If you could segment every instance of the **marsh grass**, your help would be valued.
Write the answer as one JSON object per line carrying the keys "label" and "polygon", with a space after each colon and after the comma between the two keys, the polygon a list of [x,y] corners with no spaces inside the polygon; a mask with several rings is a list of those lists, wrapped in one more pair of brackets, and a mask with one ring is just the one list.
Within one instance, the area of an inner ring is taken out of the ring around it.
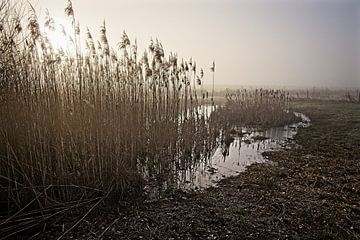
{"label": "marsh grass", "polygon": [[[207,120],[197,114],[196,84],[201,84],[202,76],[197,76],[196,62],[179,60],[176,54],[165,56],[162,44],[157,40],[150,43],[148,50],[139,56],[136,41],[132,43],[124,31],[117,49],[110,48],[107,38],[106,25],[101,25],[99,42],[94,40],[89,30],[86,33],[86,52],[80,49],[80,30],[70,0],[65,11],[74,28],[74,33],[64,33],[64,38],[68,38],[76,53],[67,53],[62,49],[54,49],[45,35],[41,33],[38,19],[33,9],[27,15],[28,19],[17,22],[19,26],[13,24],[15,19],[21,19],[9,1],[2,1],[1,14],[4,18],[1,24],[1,78],[2,104],[0,108],[1,139],[0,152],[2,169],[0,170],[2,191],[6,192],[2,197],[15,205],[8,208],[20,208],[31,200],[41,195],[47,198],[33,202],[42,206],[53,200],[69,201],[78,196],[80,186],[86,186],[87,190],[106,193],[110,191],[121,195],[130,187],[137,186],[140,190],[143,183],[143,177],[139,170],[140,166],[170,166],[173,155],[179,155],[179,148],[191,153],[195,136],[203,138],[208,135]],[[163,170],[152,167],[145,170],[149,175]],[[46,27],[51,30],[51,17],[47,16]]]}
{"label": "marsh grass", "polygon": [[[284,118],[288,121],[289,102],[285,92],[260,90],[254,92],[242,91],[227,96],[227,102],[224,107],[214,107],[214,85],[210,100],[208,92],[203,89],[204,71],[197,68],[195,61],[180,60],[176,54],[170,53],[167,57],[161,42],[151,40],[149,47],[143,54],[138,53],[136,41],[131,41],[124,31],[117,48],[109,47],[105,22],[100,29],[100,39],[96,41],[89,30],[86,31],[85,50],[81,48],[80,28],[70,0],[64,10],[73,27],[73,31],[63,33],[69,48],[75,49],[74,53],[53,47],[46,35],[42,33],[36,13],[32,7],[13,6],[10,1],[2,0],[0,4],[1,21],[0,26],[0,172],[0,204],[4,215],[19,215],[29,209],[46,209],[68,203],[81,202],[101,196],[113,196],[118,197],[134,192],[141,192],[146,181],[153,179],[160,181],[168,176],[176,176],[174,172],[190,168],[198,161],[206,161],[217,144],[219,134],[224,124],[259,125],[282,124]],[[53,30],[53,20],[48,13],[44,24],[49,31]],[[214,108],[208,111],[203,103],[210,102]],[[24,16],[19,9],[31,8]],[[215,62],[211,68],[214,83]],[[178,179],[169,177],[169,181],[176,184]],[[4,224],[9,220],[3,220],[0,225]]]}
{"label": "marsh grass", "polygon": [[266,128],[276,126],[282,126],[294,122],[298,120],[291,110],[291,100],[288,93],[282,90],[266,89],[240,89],[242,90],[228,91],[226,95],[227,100],[223,107],[216,113],[221,117],[228,127],[239,126],[255,127]]}

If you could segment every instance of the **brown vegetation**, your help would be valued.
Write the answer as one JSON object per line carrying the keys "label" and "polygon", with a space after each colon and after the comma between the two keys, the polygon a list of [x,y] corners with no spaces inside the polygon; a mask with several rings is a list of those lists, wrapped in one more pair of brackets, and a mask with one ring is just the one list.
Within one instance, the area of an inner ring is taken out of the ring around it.
{"label": "brown vegetation", "polygon": [[[46,219],[56,214],[84,204],[97,203],[109,195],[117,198],[135,191],[141,191],[145,180],[158,178],[179,169],[187,168],[196,160],[207,158],[216,144],[216,139],[224,123],[257,124],[265,125],[280,124],[292,114],[283,112],[290,108],[283,92],[259,90],[254,93],[247,93],[239,100],[228,99],[228,103],[214,112],[208,111],[203,104],[209,95],[201,86],[204,80],[203,69],[199,71],[194,60],[179,60],[176,54],[166,56],[162,44],[157,40],[151,42],[147,51],[139,56],[136,41],[132,42],[124,31],[117,49],[110,48],[104,23],[100,30],[101,36],[99,42],[94,40],[89,29],[86,33],[86,50],[81,49],[80,29],[70,0],[65,10],[74,31],[63,36],[74,49],[74,53],[54,48],[46,35],[42,33],[37,16],[33,8],[25,15],[18,14],[24,6],[13,6],[10,1],[2,0],[0,4],[0,103],[0,202],[2,218],[0,225],[15,221],[20,222],[24,228],[36,223],[38,219]],[[53,28],[53,20],[48,14],[44,25],[50,32]],[[33,211],[33,217],[29,223],[25,213],[30,209],[42,209]],[[215,63],[210,70],[215,73]],[[227,117],[235,113],[236,117]]]}

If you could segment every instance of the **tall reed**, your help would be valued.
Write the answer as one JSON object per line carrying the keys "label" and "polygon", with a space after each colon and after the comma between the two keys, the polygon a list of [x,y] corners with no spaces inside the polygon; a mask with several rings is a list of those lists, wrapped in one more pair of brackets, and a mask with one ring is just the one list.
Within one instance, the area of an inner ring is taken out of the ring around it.
{"label": "tall reed", "polygon": [[[69,47],[75,49],[74,54],[62,48],[56,50],[43,32],[34,9],[24,17],[18,13],[22,6],[14,7],[9,0],[0,0],[0,102],[0,206],[9,214],[25,207],[36,207],[43,208],[57,204],[92,197],[98,194],[120,196],[133,190],[140,191],[146,179],[156,179],[190,167],[196,162],[208,159],[215,146],[220,129],[226,124],[260,125],[278,124],[289,116],[284,113],[289,109],[288,97],[284,92],[267,90],[241,91],[228,95],[226,105],[210,111],[202,105],[208,100],[208,92],[203,89],[204,71],[198,70],[195,61],[179,59],[175,53],[166,54],[161,42],[157,40],[151,40],[147,50],[141,54],[136,43],[124,32],[116,48],[110,47],[105,22],[100,29],[100,40],[95,40],[88,29],[85,33],[85,50],[81,46],[80,27],[70,0],[64,11],[74,29],[63,33]],[[54,20],[47,14],[44,26],[50,31],[54,29]],[[214,105],[214,62],[211,70],[213,74],[213,86],[210,101]],[[177,178],[169,178],[175,185]]]}
{"label": "tall reed", "polygon": [[282,90],[266,89],[259,88],[261,89],[241,89],[234,91],[229,90],[226,94],[226,103],[217,113],[228,126],[232,125],[252,127],[250,126],[259,127],[267,127],[284,125],[296,121],[296,119],[290,107],[291,99],[288,92]]}
{"label": "tall reed", "polygon": [[[47,36],[42,33],[36,13],[32,8],[25,22],[9,2],[3,0],[0,5],[1,19],[0,47],[2,52],[0,59],[1,72],[0,141],[0,151],[1,201],[6,203],[9,209],[21,208],[34,198],[39,199],[33,204],[41,206],[61,201],[69,201],[78,197],[79,187],[85,187],[87,194],[98,192],[112,192],[120,195],[132,187],[142,187],[144,176],[164,171],[156,167],[163,166],[173,167],[174,153],[186,148],[190,152],[195,148],[194,139],[198,132],[207,135],[209,131],[205,125],[207,121],[197,113],[196,85],[201,85],[202,76],[196,76],[196,64],[191,61],[178,60],[177,54],[166,55],[161,42],[152,40],[147,50],[142,55],[138,52],[136,41],[132,42],[124,31],[117,48],[110,48],[107,37],[107,31],[105,23],[100,27],[100,39],[96,41],[89,30],[86,31],[85,52],[80,47],[80,29],[71,2],[68,1],[65,12],[73,27],[73,32],[64,33],[64,38],[69,39],[69,44],[76,50],[74,54],[53,47]],[[49,14],[45,22],[45,27],[51,30],[53,22]],[[144,169],[144,166],[158,166]]]}

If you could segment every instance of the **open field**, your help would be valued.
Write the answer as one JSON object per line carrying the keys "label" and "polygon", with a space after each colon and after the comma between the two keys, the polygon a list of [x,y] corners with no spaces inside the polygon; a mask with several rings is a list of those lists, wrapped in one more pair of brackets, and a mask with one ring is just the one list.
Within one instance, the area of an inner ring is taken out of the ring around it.
{"label": "open field", "polygon": [[[360,120],[360,104],[324,101],[296,102],[296,109],[307,114],[312,120],[313,125],[307,128],[301,129],[295,139],[300,146],[287,150],[267,154],[271,162],[249,166],[248,170],[238,176],[222,181],[218,188],[211,188],[201,193],[176,193],[162,200],[153,202],[134,201],[130,204],[123,201],[123,206],[105,204],[91,213],[72,231],[65,235],[64,239],[95,239],[99,237],[105,239],[156,239],[160,238],[171,239],[297,239],[360,239],[360,161]],[[68,229],[87,212],[74,211],[72,215],[48,226],[46,233],[41,233],[35,238],[51,238],[63,234],[62,226]]]}

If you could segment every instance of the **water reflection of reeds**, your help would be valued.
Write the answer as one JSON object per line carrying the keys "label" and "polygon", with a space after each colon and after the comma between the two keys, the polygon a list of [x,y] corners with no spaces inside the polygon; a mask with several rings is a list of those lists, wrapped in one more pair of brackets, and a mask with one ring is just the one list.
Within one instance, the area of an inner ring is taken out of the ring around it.
{"label": "water reflection of reeds", "polygon": [[[253,163],[259,163],[267,160],[261,155],[265,151],[271,151],[285,147],[296,133],[298,127],[304,126],[302,121],[296,124],[287,125],[280,127],[275,127],[265,130],[261,130],[251,127],[246,127],[234,126],[230,131],[222,125],[217,126],[219,131],[211,138],[209,133],[201,136],[204,138],[198,138],[196,133],[189,143],[193,146],[191,151],[184,147],[181,135],[179,135],[180,141],[179,148],[173,152],[171,163],[175,163],[167,168],[161,168],[164,172],[157,172],[149,182],[154,187],[151,191],[165,191],[171,189],[198,189],[216,185],[217,181],[226,177],[233,176],[244,170],[249,165]],[[209,123],[203,125],[207,130]]]}

